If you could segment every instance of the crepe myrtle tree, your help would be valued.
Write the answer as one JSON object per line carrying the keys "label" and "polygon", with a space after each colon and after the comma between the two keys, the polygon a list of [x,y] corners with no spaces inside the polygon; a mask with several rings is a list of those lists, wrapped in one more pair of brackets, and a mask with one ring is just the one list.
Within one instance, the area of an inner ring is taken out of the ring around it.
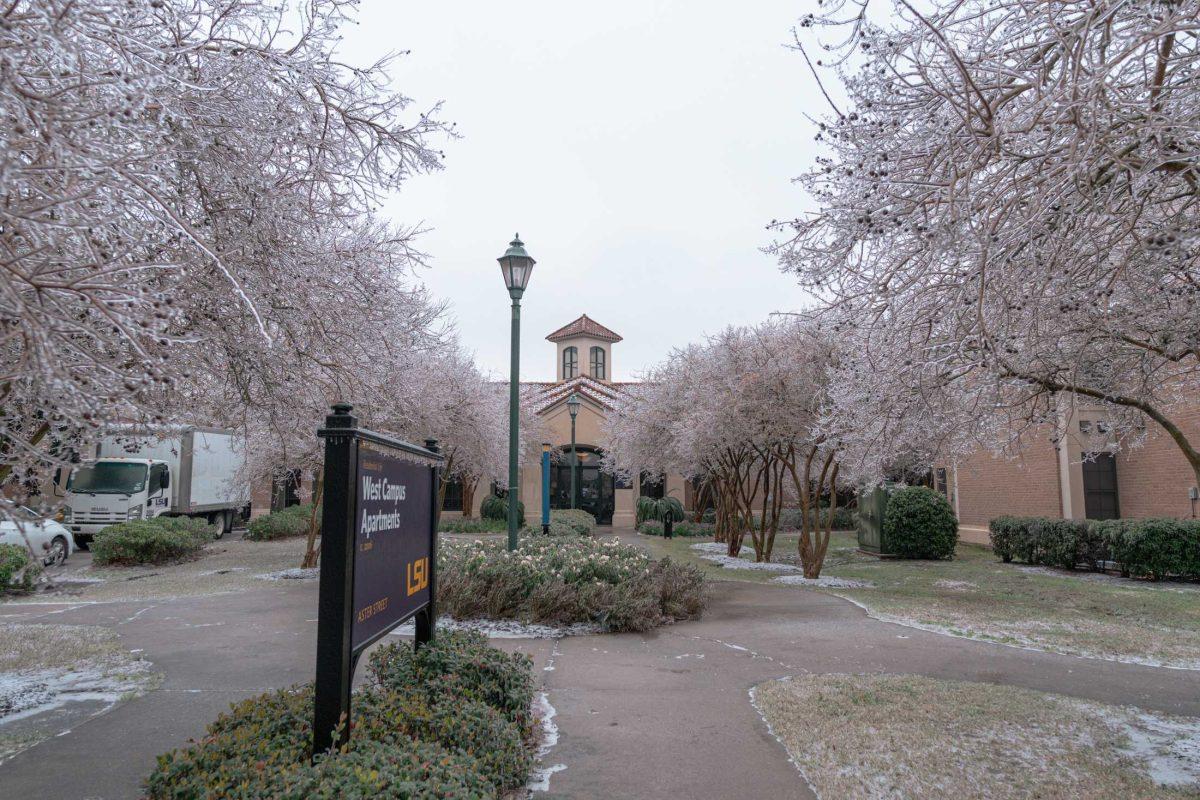
{"label": "crepe myrtle tree", "polygon": [[857,321],[862,351],[884,375],[888,399],[908,408],[939,409],[959,418],[998,412],[1013,431],[1048,426],[1057,439],[1079,403],[1105,408],[1114,438],[1136,441],[1152,421],[1174,441],[1200,481],[1200,441],[1179,422],[1200,391],[1200,64],[1195,3],[1089,1],[1028,4],[1008,0],[921,4],[899,1],[873,5],[839,2],[803,19],[795,43],[831,103],[816,137],[826,150],[800,179],[817,205],[814,212],[776,225],[779,261],[842,316]]}
{"label": "crepe myrtle tree", "polygon": [[819,326],[800,320],[782,319],[751,328],[730,328],[704,342],[677,351],[642,384],[625,394],[606,424],[606,456],[612,469],[629,474],[643,470],[657,475],[673,470],[708,484],[715,502],[718,541],[727,542],[729,554],[736,556],[748,534],[758,562],[771,560],[784,498],[797,497],[804,512],[800,556],[818,572],[830,539],[827,525],[822,538],[813,514],[808,514],[837,482],[836,441],[820,427],[826,407],[827,376],[833,356],[829,335]]}
{"label": "crepe myrtle tree", "polygon": [[438,500],[443,503],[447,484],[456,478],[463,486],[463,514],[470,516],[478,484],[504,480],[507,474],[507,397],[502,386],[482,373],[458,344],[454,343],[442,353],[420,361],[407,388],[415,396],[394,420],[395,428],[416,441],[426,438],[437,438],[444,459]]}
{"label": "crepe myrtle tree", "polygon": [[[78,452],[110,422],[145,423],[173,421],[224,423],[248,393],[284,391],[280,369],[251,378],[264,365],[290,369],[319,360],[328,375],[339,371],[330,358],[351,331],[349,299],[364,296],[381,310],[403,306],[415,231],[385,227],[369,217],[379,198],[415,172],[440,166],[429,137],[450,131],[431,114],[411,113],[409,99],[387,88],[387,61],[359,69],[333,57],[345,2],[313,0],[295,11],[253,0],[166,0],[151,2],[16,0],[0,13],[0,172],[5,190],[0,205],[0,355],[0,478],[6,481],[3,504],[22,502],[47,470]],[[226,403],[208,420],[177,412],[179,398],[211,396],[225,388]]]}

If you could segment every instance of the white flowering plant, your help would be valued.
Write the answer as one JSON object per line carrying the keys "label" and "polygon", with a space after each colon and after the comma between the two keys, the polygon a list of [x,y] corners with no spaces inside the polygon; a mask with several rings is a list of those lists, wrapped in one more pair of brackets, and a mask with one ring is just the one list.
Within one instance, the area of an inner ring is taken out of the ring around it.
{"label": "white flowering plant", "polygon": [[486,618],[550,624],[594,623],[610,631],[645,630],[676,620],[698,617],[704,608],[704,579],[701,570],[666,559],[654,560],[636,547],[609,540],[529,536],[511,553],[498,542],[444,542],[439,549],[438,600],[440,610],[459,619]]}

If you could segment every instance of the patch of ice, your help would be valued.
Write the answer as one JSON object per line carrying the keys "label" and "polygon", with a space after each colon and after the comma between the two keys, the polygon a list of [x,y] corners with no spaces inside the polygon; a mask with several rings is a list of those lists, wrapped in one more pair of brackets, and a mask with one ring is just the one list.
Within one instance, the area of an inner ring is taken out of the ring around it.
{"label": "patch of ice", "polygon": [[1128,743],[1124,749],[1137,760],[1145,764],[1151,779],[1160,785],[1184,788],[1200,788],[1200,719],[1171,718],[1128,708],[1127,714],[1115,714],[1107,710],[1101,710],[1101,714],[1110,725],[1127,735]]}
{"label": "patch of ice", "polygon": [[150,663],[140,659],[121,664],[83,663],[70,670],[59,669],[28,670],[16,672],[0,672],[0,726],[45,712],[74,701],[101,701],[109,707],[131,691],[139,691],[151,675]]}
{"label": "patch of ice", "polygon": [[704,659],[706,655],[702,654],[684,653],[686,654],[682,654],[674,656],[675,659],[683,659],[687,658]]}
{"label": "patch of ice", "polygon": [[876,584],[868,581],[833,577],[821,577],[814,579],[807,578],[800,575],[786,575],[772,579],[772,582],[790,585],[808,586],[818,588],[841,588],[845,589],[874,588]]}
{"label": "patch of ice", "polygon": [[540,766],[534,769],[525,787],[531,792],[548,792],[550,787],[550,779],[552,775],[567,768],[565,764],[542,765],[546,756],[559,740],[557,724],[553,721],[557,711],[549,702],[547,693],[541,692],[535,699],[533,711],[539,722],[542,734],[542,740],[535,755]]}
{"label": "patch of ice", "polygon": [[288,580],[314,580],[319,578],[319,568],[291,568],[268,573],[257,574],[253,577],[260,579],[273,581]]}
{"label": "patch of ice", "polygon": [[[438,617],[437,627],[446,630],[467,630],[480,632],[489,638],[500,639],[554,639],[570,636],[604,633],[603,627],[595,624],[580,623],[564,626],[554,626],[521,622],[513,620],[490,620],[486,619],[458,620],[448,616]],[[410,621],[392,631],[393,635],[411,636],[415,634],[415,623]]]}
{"label": "patch of ice", "polygon": [[774,562],[756,562],[738,557],[732,557],[727,554],[727,547],[724,543],[706,542],[692,545],[692,549],[697,550],[702,558],[716,563],[725,568],[761,571],[788,572],[796,572],[800,569],[793,565]]}

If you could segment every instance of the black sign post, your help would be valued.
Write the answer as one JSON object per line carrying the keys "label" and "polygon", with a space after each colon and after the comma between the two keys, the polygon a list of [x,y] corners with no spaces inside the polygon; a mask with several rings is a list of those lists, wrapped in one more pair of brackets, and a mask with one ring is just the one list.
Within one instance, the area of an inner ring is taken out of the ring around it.
{"label": "black sign post", "polygon": [[417,647],[434,637],[439,469],[442,460],[432,439],[423,448],[358,427],[349,404],[336,404],[318,435],[325,440],[325,456],[313,742],[313,755],[345,743],[349,735],[351,680],[360,653],[396,627],[415,616]]}

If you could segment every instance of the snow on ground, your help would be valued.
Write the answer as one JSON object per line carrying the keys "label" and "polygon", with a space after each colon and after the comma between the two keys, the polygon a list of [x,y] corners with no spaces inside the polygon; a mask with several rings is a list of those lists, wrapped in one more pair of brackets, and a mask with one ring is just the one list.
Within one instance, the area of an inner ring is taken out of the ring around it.
{"label": "snow on ground", "polygon": [[[520,622],[513,620],[490,620],[484,619],[458,620],[448,616],[440,616],[437,622],[438,628],[446,630],[467,630],[480,632],[489,638],[502,639],[555,639],[569,636],[599,634],[604,632],[602,627],[594,624],[578,623],[566,626],[554,626]],[[392,631],[392,635],[412,636],[415,632],[415,624],[410,621]]]}
{"label": "snow on ground", "polygon": [[724,543],[712,542],[703,542],[691,545],[692,549],[699,552],[701,558],[714,562],[725,568],[780,572],[799,572],[799,568],[793,565],[773,562],[757,562],[737,557],[727,556],[727,547]]}
{"label": "snow on ground", "polygon": [[56,735],[96,714],[103,713],[121,701],[142,693],[157,680],[149,662],[120,646],[117,635],[112,630],[100,627],[34,624],[0,624],[0,640],[5,644],[0,650],[0,762],[45,738]]}
{"label": "snow on ground", "polygon": [[[259,579],[272,581],[289,580],[314,580],[319,578],[319,568],[291,568],[267,573],[256,574],[254,577]],[[221,574],[214,572],[213,574]]]}
{"label": "snow on ground", "polygon": [[1133,709],[1123,709],[1121,714],[1096,708],[1107,721],[1128,737],[1126,752],[1136,760],[1145,764],[1152,780],[1161,785],[1167,786],[1200,788],[1200,719],[1170,718]]}
{"label": "snow on ground", "polygon": [[833,577],[821,577],[814,579],[807,578],[800,575],[785,575],[772,579],[772,582],[790,585],[795,585],[819,588],[840,588],[845,589],[874,588],[875,584],[868,581]]}
{"label": "snow on ground", "polygon": [[545,765],[545,758],[557,743],[559,738],[557,724],[553,721],[557,711],[549,702],[546,692],[540,692],[534,701],[534,712],[541,726],[542,740],[536,754],[538,766],[533,772],[526,786],[529,792],[549,792],[551,775],[567,768],[566,764]]}
{"label": "snow on ground", "polygon": [[938,588],[942,588],[954,590],[969,590],[979,588],[977,584],[969,581],[949,580],[937,580],[933,585]]}

